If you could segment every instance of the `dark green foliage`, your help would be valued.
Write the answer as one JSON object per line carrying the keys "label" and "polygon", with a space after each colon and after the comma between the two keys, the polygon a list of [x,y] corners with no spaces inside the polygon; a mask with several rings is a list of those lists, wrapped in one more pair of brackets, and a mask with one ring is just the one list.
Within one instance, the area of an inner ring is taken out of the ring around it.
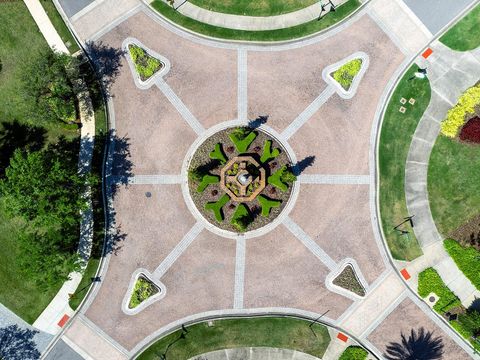
{"label": "dark green foliage", "polygon": [[270,199],[263,195],[258,195],[258,200],[261,206],[262,210],[261,215],[267,218],[270,214],[271,209],[274,208],[278,207],[281,205],[281,201],[279,200]]}
{"label": "dark green foliage", "polygon": [[424,298],[432,292],[436,294],[439,298],[433,309],[442,314],[453,308],[461,305],[461,303],[457,296],[447,287],[435,269],[431,268],[427,268],[419,274],[418,283],[418,294]]}
{"label": "dark green foliage", "polygon": [[143,81],[147,80],[163,67],[161,61],[149,55],[145,50],[138,46],[133,44],[129,45],[129,49],[130,55],[137,71]]}
{"label": "dark green foliage", "polygon": [[280,153],[280,149],[276,148],[272,150],[272,141],[270,140],[266,140],[264,146],[263,152],[260,161],[264,164],[277,157]]}
{"label": "dark green foliage", "polygon": [[252,216],[248,208],[245,204],[241,203],[237,207],[233,215],[231,220],[231,224],[235,226],[238,231],[242,232],[246,231],[247,228],[249,224],[253,221]]}
{"label": "dark green foliage", "polygon": [[223,150],[222,144],[218,143],[215,145],[215,149],[211,152],[210,152],[209,156],[211,159],[220,161],[221,164],[225,164],[227,162],[227,158],[224,153]]}
{"label": "dark green foliage", "polygon": [[235,146],[239,153],[245,153],[248,149],[251,144],[255,139],[257,137],[257,133],[248,128],[243,127],[239,127],[232,131],[229,136],[231,141]]}
{"label": "dark green foliage", "polygon": [[8,215],[12,218],[17,217],[22,218],[25,224],[18,237],[18,241],[21,251],[18,259],[28,277],[43,285],[52,285],[66,280],[71,271],[78,270],[77,256],[78,231],[80,211],[86,208],[86,204],[82,197],[86,185],[94,181],[77,173],[76,162],[67,155],[62,149],[52,146],[43,151],[23,153],[19,150],[15,151],[10,161],[10,165],[6,170],[6,178],[0,182],[0,193]]}
{"label": "dark green foliage", "polygon": [[202,192],[206,189],[208,185],[217,183],[220,181],[220,177],[215,175],[211,175],[207,174],[208,175],[204,175],[200,183],[197,188],[197,192],[201,193]]}
{"label": "dark green foliage", "polygon": [[339,359],[340,360],[366,360],[368,355],[368,353],[366,350],[359,346],[349,346],[342,354]]}
{"label": "dark green foliage", "polygon": [[207,174],[202,174],[198,167],[196,168],[190,168],[188,171],[188,178],[193,181],[200,181],[202,180],[204,175],[206,175]]}
{"label": "dark green foliage", "polygon": [[283,166],[278,170],[270,176],[268,177],[267,182],[283,191],[287,191],[288,189],[288,184],[289,184],[293,183],[296,179],[296,177],[293,173],[287,166]]}
{"label": "dark green foliage", "polygon": [[31,61],[27,64],[23,70],[23,84],[24,94],[28,101],[36,105],[31,110],[31,116],[40,121],[62,121],[66,123],[74,122],[76,119],[76,97],[73,84],[71,80],[78,78],[78,65],[76,59],[66,54],[54,52],[49,49],[45,49],[34,55]]}
{"label": "dark green foliage", "polygon": [[224,194],[218,201],[214,202],[209,202],[205,205],[205,209],[213,211],[216,219],[218,222],[222,222],[224,220],[224,216],[223,211],[222,209],[224,205],[226,205],[230,198],[227,194]]}
{"label": "dark green foliage", "polygon": [[480,289],[480,251],[472,247],[464,247],[454,240],[450,239],[444,240],[444,246],[446,250],[455,262],[459,268],[470,281],[474,284],[477,289]]}
{"label": "dark green foliage", "polygon": [[470,309],[465,313],[459,315],[458,320],[459,323],[466,332],[471,336],[476,337],[474,338],[480,337],[480,312],[475,309]]}

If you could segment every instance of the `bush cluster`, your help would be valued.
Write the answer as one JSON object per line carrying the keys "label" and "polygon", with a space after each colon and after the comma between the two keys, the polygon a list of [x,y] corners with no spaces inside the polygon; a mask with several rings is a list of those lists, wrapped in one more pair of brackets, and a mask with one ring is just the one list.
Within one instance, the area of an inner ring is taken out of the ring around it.
{"label": "bush cluster", "polygon": [[444,240],[444,246],[446,250],[455,262],[459,268],[464,274],[474,285],[478,289],[480,289],[480,251],[472,247],[464,247],[460,245],[457,241],[450,239]]}
{"label": "bush cluster", "polygon": [[136,45],[130,45],[129,48],[130,55],[135,65],[136,70],[143,80],[147,79],[160,69],[161,69],[162,65],[161,61],[147,54],[145,50],[140,47]]}
{"label": "bush cluster", "polygon": [[433,309],[442,314],[453,308],[461,305],[461,303],[457,296],[446,286],[436,270],[432,268],[427,268],[419,274],[418,283],[418,294],[424,298],[432,292],[436,294],[439,298]]}
{"label": "bush cluster", "polygon": [[349,346],[342,354],[339,359],[340,360],[366,360],[368,355],[368,353],[366,350],[359,346]]}
{"label": "bush cluster", "polygon": [[458,133],[460,128],[464,125],[467,116],[472,115],[475,111],[475,107],[480,104],[480,85],[478,85],[470,88],[465,91],[460,97],[457,103],[453,108],[448,111],[446,119],[442,121],[441,128],[441,133],[446,136],[452,138],[456,137]]}
{"label": "bush cluster", "polygon": [[332,74],[334,78],[345,90],[349,89],[352,83],[354,78],[358,73],[361,69],[362,61],[361,59],[354,59],[341,66],[341,67]]}

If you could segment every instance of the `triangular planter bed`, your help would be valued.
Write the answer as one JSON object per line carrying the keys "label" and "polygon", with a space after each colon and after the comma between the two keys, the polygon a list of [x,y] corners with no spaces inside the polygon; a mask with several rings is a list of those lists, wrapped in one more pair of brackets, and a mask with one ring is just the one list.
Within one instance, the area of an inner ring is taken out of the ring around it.
{"label": "triangular planter bed", "polygon": [[145,269],[139,268],[133,273],[126,293],[122,305],[122,311],[128,315],[135,315],[156,301],[162,299],[166,294],[166,289],[163,283],[153,278],[152,274]]}
{"label": "triangular planter bed", "polygon": [[129,37],[123,41],[122,47],[136,85],[139,88],[144,90],[150,88],[155,83],[157,79],[165,75],[170,69],[170,63],[168,59],[146,46],[137,39]]}
{"label": "triangular planter bed", "polygon": [[357,52],[333,64],[326,67],[322,72],[322,77],[329,85],[333,87],[339,96],[345,99],[351,99],[355,94],[361,80],[369,66],[369,58],[367,54],[363,52]]}
{"label": "triangular planter bed", "polygon": [[328,289],[351,299],[356,300],[364,298],[368,291],[368,285],[358,265],[354,259],[348,258],[342,261],[332,272],[327,275],[325,282]]}

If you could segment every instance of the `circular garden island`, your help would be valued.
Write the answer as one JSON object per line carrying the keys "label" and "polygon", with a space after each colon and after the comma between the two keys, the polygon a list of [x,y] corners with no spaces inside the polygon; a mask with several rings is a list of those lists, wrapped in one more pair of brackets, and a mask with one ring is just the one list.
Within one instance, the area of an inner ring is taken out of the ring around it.
{"label": "circular garden island", "polygon": [[194,203],[201,215],[212,224],[224,230],[241,233],[261,228],[277,217],[286,205],[291,194],[296,177],[293,170],[291,160],[286,151],[278,141],[263,130],[246,127],[223,129],[208,138],[200,145],[191,158],[188,168],[188,176],[189,192]]}

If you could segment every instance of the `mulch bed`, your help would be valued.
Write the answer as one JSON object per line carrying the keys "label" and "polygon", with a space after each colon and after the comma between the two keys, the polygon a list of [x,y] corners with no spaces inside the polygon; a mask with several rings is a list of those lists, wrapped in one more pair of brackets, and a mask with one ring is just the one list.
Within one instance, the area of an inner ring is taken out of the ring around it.
{"label": "mulch bed", "polygon": [[347,265],[337,277],[333,280],[333,284],[343,288],[352,292],[360,296],[365,296],[365,290],[358,280],[354,270],[351,265]]}
{"label": "mulch bed", "polygon": [[457,241],[464,246],[472,246],[479,250],[480,250],[480,214],[479,214],[449,234],[449,237]]}

